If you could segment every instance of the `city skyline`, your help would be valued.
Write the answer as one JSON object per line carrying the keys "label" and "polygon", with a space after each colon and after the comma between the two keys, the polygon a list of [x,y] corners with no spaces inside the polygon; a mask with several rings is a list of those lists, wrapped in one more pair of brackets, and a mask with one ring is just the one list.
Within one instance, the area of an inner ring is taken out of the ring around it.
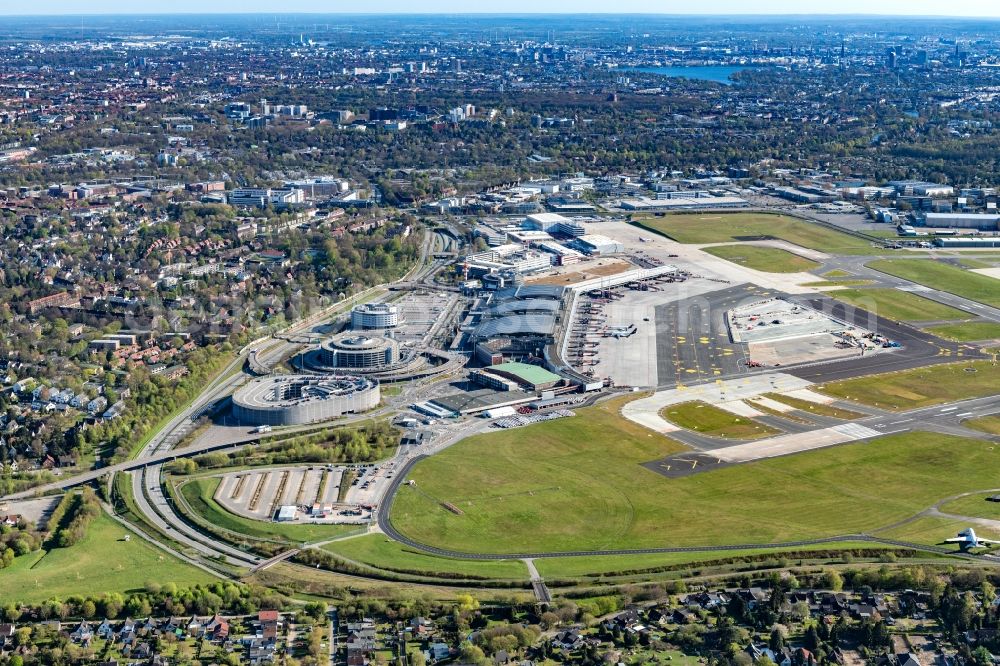
{"label": "city skyline", "polygon": [[[864,0],[843,0],[833,9],[821,6],[809,7],[795,0],[764,0],[747,11],[747,4],[738,0],[718,0],[709,7],[672,1],[652,3],[647,0],[621,0],[610,12],[607,5],[596,0],[555,0],[541,7],[527,0],[511,0],[500,7],[490,5],[487,11],[456,0],[429,0],[418,6],[398,0],[383,0],[358,6],[333,6],[313,0],[290,0],[282,4],[282,13],[357,14],[495,14],[519,13],[540,14],[651,14],[674,15],[875,15],[975,17],[1000,18],[1000,6],[991,0],[968,0],[959,6],[949,6],[945,13],[939,3],[928,0],[886,0],[874,7]],[[0,16],[60,15],[149,14],[274,13],[275,5],[261,0],[216,0],[210,3],[183,0],[144,7],[142,12],[135,12],[135,4],[117,0],[97,0],[87,4],[86,11],[81,12],[79,3],[66,0],[51,0],[33,3],[21,3],[0,8]]]}

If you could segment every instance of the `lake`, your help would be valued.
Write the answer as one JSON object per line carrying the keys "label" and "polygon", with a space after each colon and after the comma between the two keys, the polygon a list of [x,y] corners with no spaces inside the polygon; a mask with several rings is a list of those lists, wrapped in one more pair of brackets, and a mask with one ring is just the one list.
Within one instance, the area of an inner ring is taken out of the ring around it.
{"label": "lake", "polygon": [[729,65],[707,65],[703,66],[679,66],[622,68],[621,71],[635,71],[655,74],[667,77],[681,77],[696,80],[711,81],[728,85],[732,84],[731,76],[738,72],[753,68],[749,66]]}

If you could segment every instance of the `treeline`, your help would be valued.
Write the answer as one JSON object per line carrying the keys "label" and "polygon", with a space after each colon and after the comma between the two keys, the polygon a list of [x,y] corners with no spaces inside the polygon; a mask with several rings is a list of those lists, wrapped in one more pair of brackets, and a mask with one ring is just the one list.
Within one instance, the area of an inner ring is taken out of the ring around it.
{"label": "treeline", "polygon": [[216,613],[231,615],[251,614],[268,609],[283,610],[291,606],[288,598],[272,590],[252,585],[244,585],[232,582],[220,582],[179,589],[175,583],[148,581],[141,590],[124,595],[119,593],[107,593],[96,596],[72,596],[65,599],[54,598],[36,605],[21,605],[9,604],[3,608],[4,620],[13,622],[23,617],[32,617],[42,620],[76,618],[90,619],[95,618],[119,619],[128,617],[139,618],[152,616],[209,615]]}
{"label": "treeline", "polygon": [[367,462],[383,458],[398,442],[399,432],[387,422],[380,421],[370,423],[357,428],[324,429],[314,433],[271,442],[259,448],[249,447],[229,453],[211,453],[195,457],[192,461],[176,461],[169,469],[175,473],[190,473],[200,469],[211,469],[234,466],[309,463]]}
{"label": "treeline", "polygon": [[95,492],[88,487],[84,487],[81,493],[67,493],[50,516],[48,524],[50,536],[48,543],[49,547],[69,547],[75,545],[85,536],[87,528],[90,524],[101,512],[100,502]]}
{"label": "treeline", "polygon": [[392,581],[409,581],[432,578],[435,582],[452,581],[459,583],[474,581],[481,587],[510,589],[527,587],[525,583],[519,580],[499,581],[472,574],[461,574],[452,572],[426,571],[396,568],[375,568],[362,565],[342,559],[326,551],[314,548],[300,550],[292,556],[291,561],[314,568],[319,568],[324,570]]}

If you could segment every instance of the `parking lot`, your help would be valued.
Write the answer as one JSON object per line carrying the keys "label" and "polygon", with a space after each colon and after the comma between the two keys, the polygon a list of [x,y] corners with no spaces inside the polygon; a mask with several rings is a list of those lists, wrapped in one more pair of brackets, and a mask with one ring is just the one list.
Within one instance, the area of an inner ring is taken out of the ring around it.
{"label": "parking lot", "polygon": [[[370,518],[370,511],[354,506],[351,497],[362,484],[361,480],[369,470],[360,468],[329,465],[315,465],[236,472],[224,475],[213,497],[222,507],[238,515],[259,520],[274,520],[281,506],[292,505],[299,507],[299,520],[311,522],[329,522],[342,523],[365,522]],[[345,502],[338,503],[342,483],[349,470],[354,470],[359,480],[347,489]],[[375,489],[369,484],[361,494],[368,495]],[[319,513],[313,514],[313,507],[318,505]]]}
{"label": "parking lot", "polygon": [[400,323],[395,332],[395,338],[405,345],[418,345],[426,344],[436,329],[436,325],[445,320],[446,316],[454,307],[459,296],[455,293],[449,292],[439,292],[427,290],[415,290],[408,293],[395,304],[399,307]]}

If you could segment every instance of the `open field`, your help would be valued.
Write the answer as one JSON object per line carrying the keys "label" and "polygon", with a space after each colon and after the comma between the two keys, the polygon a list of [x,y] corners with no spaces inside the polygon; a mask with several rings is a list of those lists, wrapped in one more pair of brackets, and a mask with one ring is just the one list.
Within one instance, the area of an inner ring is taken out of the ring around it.
{"label": "open field", "polygon": [[784,249],[743,244],[717,246],[705,248],[705,252],[745,267],[760,271],[774,273],[789,273],[806,272],[819,267],[818,263],[795,254]]}
{"label": "open field", "polygon": [[994,496],[1000,493],[994,492],[983,493],[971,495],[947,502],[939,507],[942,512],[956,515],[990,519],[1000,521],[1000,502],[987,501],[988,497]]}
{"label": "open field", "polygon": [[516,560],[482,561],[476,560],[461,560],[434,556],[411,549],[388,538],[381,534],[372,534],[326,544],[323,549],[342,557],[377,568],[408,574],[433,576],[440,573],[475,578],[527,580],[528,575],[527,569],[523,562]]}
{"label": "open field", "polygon": [[994,366],[988,361],[972,361],[959,363],[947,364],[851,379],[827,384],[816,389],[831,396],[891,410],[907,410],[955,401],[988,396],[1000,393],[1000,368]]}
{"label": "open field", "polygon": [[683,428],[714,437],[743,440],[760,438],[781,433],[780,431],[767,425],[746,417],[742,417],[701,401],[693,401],[669,406],[660,413],[663,418]]}
{"label": "open field", "polygon": [[[539,552],[775,542],[872,530],[907,517],[952,494],[995,484],[994,466],[1000,462],[1000,448],[980,440],[918,432],[897,435],[671,479],[636,468],[675,445],[650,433],[639,436],[618,429],[621,420],[605,417],[564,419],[509,432],[481,435],[467,439],[416,465],[409,475],[417,487],[401,486],[391,514],[396,528],[420,542],[466,552]],[[441,502],[451,502],[463,512],[460,516],[443,508]],[[792,495],[774,489],[795,487]]]}
{"label": "open field", "polygon": [[852,279],[845,279],[823,280],[800,283],[800,286],[807,287],[856,287],[869,285],[875,282],[872,280],[858,278]]}
{"label": "open field", "polygon": [[962,423],[967,427],[975,429],[988,434],[1000,435],[1000,415],[991,415],[978,418],[969,419]]}
{"label": "open field", "polygon": [[934,301],[912,293],[886,288],[872,288],[870,289],[846,289],[829,292],[829,296],[853,306],[861,308],[885,318],[897,321],[930,321],[960,319],[969,319],[975,315]]}
{"label": "open field", "polygon": [[642,227],[669,237],[681,243],[718,243],[765,238],[776,238],[814,250],[839,254],[873,254],[873,249],[870,243],[862,239],[818,225],[787,216],[761,213],[727,213],[708,216],[697,214],[679,214],[667,215],[661,218],[638,218],[635,223]]}
{"label": "open field", "polygon": [[[964,520],[935,517],[923,517],[886,531],[878,532],[877,536],[902,540],[929,545],[943,544],[945,539],[955,537],[960,530],[970,527],[970,523]],[[995,539],[1000,538],[1000,532],[979,526],[975,528],[978,536]],[[957,545],[951,544],[952,549],[958,550]]]}
{"label": "open field", "polygon": [[954,324],[946,324],[926,328],[925,330],[942,338],[962,342],[978,341],[1000,339],[1000,324],[989,322],[966,322]]}
{"label": "open field", "polygon": [[[214,581],[214,577],[178,560],[149,544],[102,513],[91,523],[84,538],[74,546],[33,553],[17,558],[13,565],[0,571],[0,602],[38,603],[53,597],[64,599],[72,595],[84,595],[108,592],[125,592],[140,589],[150,580],[160,583],[174,582],[181,586]],[[126,534],[132,535],[129,543],[123,540]]]}
{"label": "open field", "polygon": [[939,290],[949,292],[968,299],[1000,308],[1000,280],[932,260],[911,259],[873,260],[867,266],[874,269]]}
{"label": "open field", "polygon": [[263,539],[282,540],[292,543],[309,542],[335,538],[346,533],[355,532],[360,528],[356,525],[325,525],[282,523],[255,520],[236,515],[226,510],[216,502],[213,496],[221,480],[219,477],[204,477],[191,480],[181,486],[181,492],[193,511],[209,522],[221,528],[242,534]]}
{"label": "open field", "polygon": [[246,577],[245,582],[271,587],[280,587],[296,590],[298,596],[310,599],[335,598],[342,600],[344,589],[363,592],[365,597],[377,599],[411,599],[424,598],[444,600],[454,600],[460,595],[469,594],[484,602],[500,598],[526,602],[533,601],[534,597],[530,590],[507,588],[496,589],[412,583],[393,581],[369,580],[284,562],[280,562],[272,567]]}
{"label": "open field", "polygon": [[785,395],[774,393],[765,394],[766,397],[804,412],[835,418],[847,420],[853,420],[865,417],[865,415],[861,413],[837,407],[833,405],[813,402]]}
{"label": "open field", "polygon": [[795,554],[797,559],[804,553],[818,553],[848,550],[891,550],[895,548],[874,543],[845,541],[812,546],[793,548],[770,548],[724,551],[701,551],[655,554],[562,557],[540,558],[535,560],[535,565],[541,576],[547,579],[593,577],[604,575],[627,575],[632,572],[692,563],[710,568],[715,561],[721,567],[723,562],[730,559],[762,559],[783,557],[790,553]]}

